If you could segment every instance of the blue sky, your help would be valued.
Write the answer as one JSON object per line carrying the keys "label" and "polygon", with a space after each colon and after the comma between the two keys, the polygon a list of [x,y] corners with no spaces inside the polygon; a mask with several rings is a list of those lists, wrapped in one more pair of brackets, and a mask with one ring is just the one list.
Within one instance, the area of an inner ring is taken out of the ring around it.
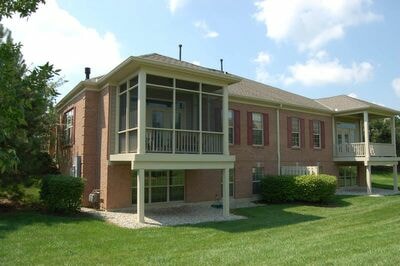
{"label": "blue sky", "polygon": [[183,44],[183,59],[207,67],[219,68],[219,59],[223,58],[226,71],[312,98],[326,97],[339,94],[346,94],[400,110],[400,15],[400,1],[392,0],[373,1],[369,0],[337,0],[333,1],[305,0],[234,0],[165,0],[133,1],[48,0],[29,20],[16,18],[5,20],[4,24],[13,31],[13,38],[24,43],[23,52],[28,63],[34,65],[49,61],[62,70],[63,77],[69,81],[59,89],[62,97],[84,77],[83,68],[90,65],[93,75],[104,74],[130,55],[139,55],[154,52],[177,58],[179,42]]}

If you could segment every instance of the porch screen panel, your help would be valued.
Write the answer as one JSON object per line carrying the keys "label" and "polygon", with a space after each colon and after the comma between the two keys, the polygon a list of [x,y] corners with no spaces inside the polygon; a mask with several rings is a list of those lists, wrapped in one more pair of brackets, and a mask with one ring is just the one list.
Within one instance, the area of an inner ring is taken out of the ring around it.
{"label": "porch screen panel", "polygon": [[202,97],[202,131],[217,132],[222,132],[222,97],[214,95],[203,94]]}

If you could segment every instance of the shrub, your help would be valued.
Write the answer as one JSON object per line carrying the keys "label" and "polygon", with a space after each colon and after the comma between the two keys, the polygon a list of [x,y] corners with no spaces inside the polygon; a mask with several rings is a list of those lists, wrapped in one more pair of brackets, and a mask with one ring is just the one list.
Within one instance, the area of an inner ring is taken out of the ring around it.
{"label": "shrub", "polygon": [[261,180],[262,188],[262,198],[267,202],[277,203],[280,202],[287,202],[298,201],[318,203],[325,203],[332,199],[336,189],[336,177],[327,175],[306,175],[302,176],[267,176]]}
{"label": "shrub", "polygon": [[327,202],[332,199],[336,190],[337,185],[336,177],[328,175],[305,175],[301,176],[295,176],[296,195],[296,199],[300,201],[311,202]]}
{"label": "shrub", "polygon": [[83,191],[84,185],[83,180],[80,178],[70,176],[54,175],[43,178],[41,188],[40,194],[40,198],[43,203],[48,211],[58,213],[64,213],[69,214],[78,211],[81,205],[81,199]]}

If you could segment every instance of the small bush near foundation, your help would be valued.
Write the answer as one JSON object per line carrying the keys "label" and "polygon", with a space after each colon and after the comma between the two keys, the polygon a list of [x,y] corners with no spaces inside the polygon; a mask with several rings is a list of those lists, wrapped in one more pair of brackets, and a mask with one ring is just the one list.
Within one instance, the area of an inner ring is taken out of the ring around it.
{"label": "small bush near foundation", "polygon": [[296,201],[318,203],[325,203],[329,201],[333,198],[336,188],[336,177],[328,175],[305,175],[301,176],[267,176],[262,179],[262,197],[264,201],[275,203]]}
{"label": "small bush near foundation", "polygon": [[79,178],[70,176],[55,175],[53,176],[48,176],[43,178],[41,188],[40,194],[40,198],[44,205],[47,210],[51,212],[57,213],[70,214],[76,212],[80,209],[81,204],[81,200],[84,187],[83,179]]}

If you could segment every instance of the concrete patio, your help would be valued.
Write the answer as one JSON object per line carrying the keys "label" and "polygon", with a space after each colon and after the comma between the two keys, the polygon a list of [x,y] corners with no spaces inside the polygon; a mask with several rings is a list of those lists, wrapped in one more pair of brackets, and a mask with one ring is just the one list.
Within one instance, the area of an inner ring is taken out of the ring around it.
{"label": "concrete patio", "polygon": [[[136,207],[129,208],[121,210],[109,211],[104,211],[87,208],[81,208],[82,212],[90,214],[105,220],[106,221],[121,227],[136,229],[137,228],[151,227],[170,226],[189,224],[194,224],[208,222],[231,221],[233,220],[246,219],[246,217],[230,214],[227,218],[223,214],[222,208],[215,208],[210,206],[215,202],[206,202],[202,203],[181,203],[159,204],[150,205],[146,206],[145,217],[145,223],[139,223]],[[231,208],[239,208],[260,206],[251,200],[241,200],[237,201],[231,200]]]}
{"label": "concrete patio", "polygon": [[379,188],[372,188],[372,193],[370,194],[367,193],[367,188],[365,187],[353,186],[355,187],[339,188],[338,188],[335,194],[338,195],[353,195],[357,196],[368,195],[373,197],[377,197],[384,196],[400,194],[400,192],[392,190],[385,189]]}

